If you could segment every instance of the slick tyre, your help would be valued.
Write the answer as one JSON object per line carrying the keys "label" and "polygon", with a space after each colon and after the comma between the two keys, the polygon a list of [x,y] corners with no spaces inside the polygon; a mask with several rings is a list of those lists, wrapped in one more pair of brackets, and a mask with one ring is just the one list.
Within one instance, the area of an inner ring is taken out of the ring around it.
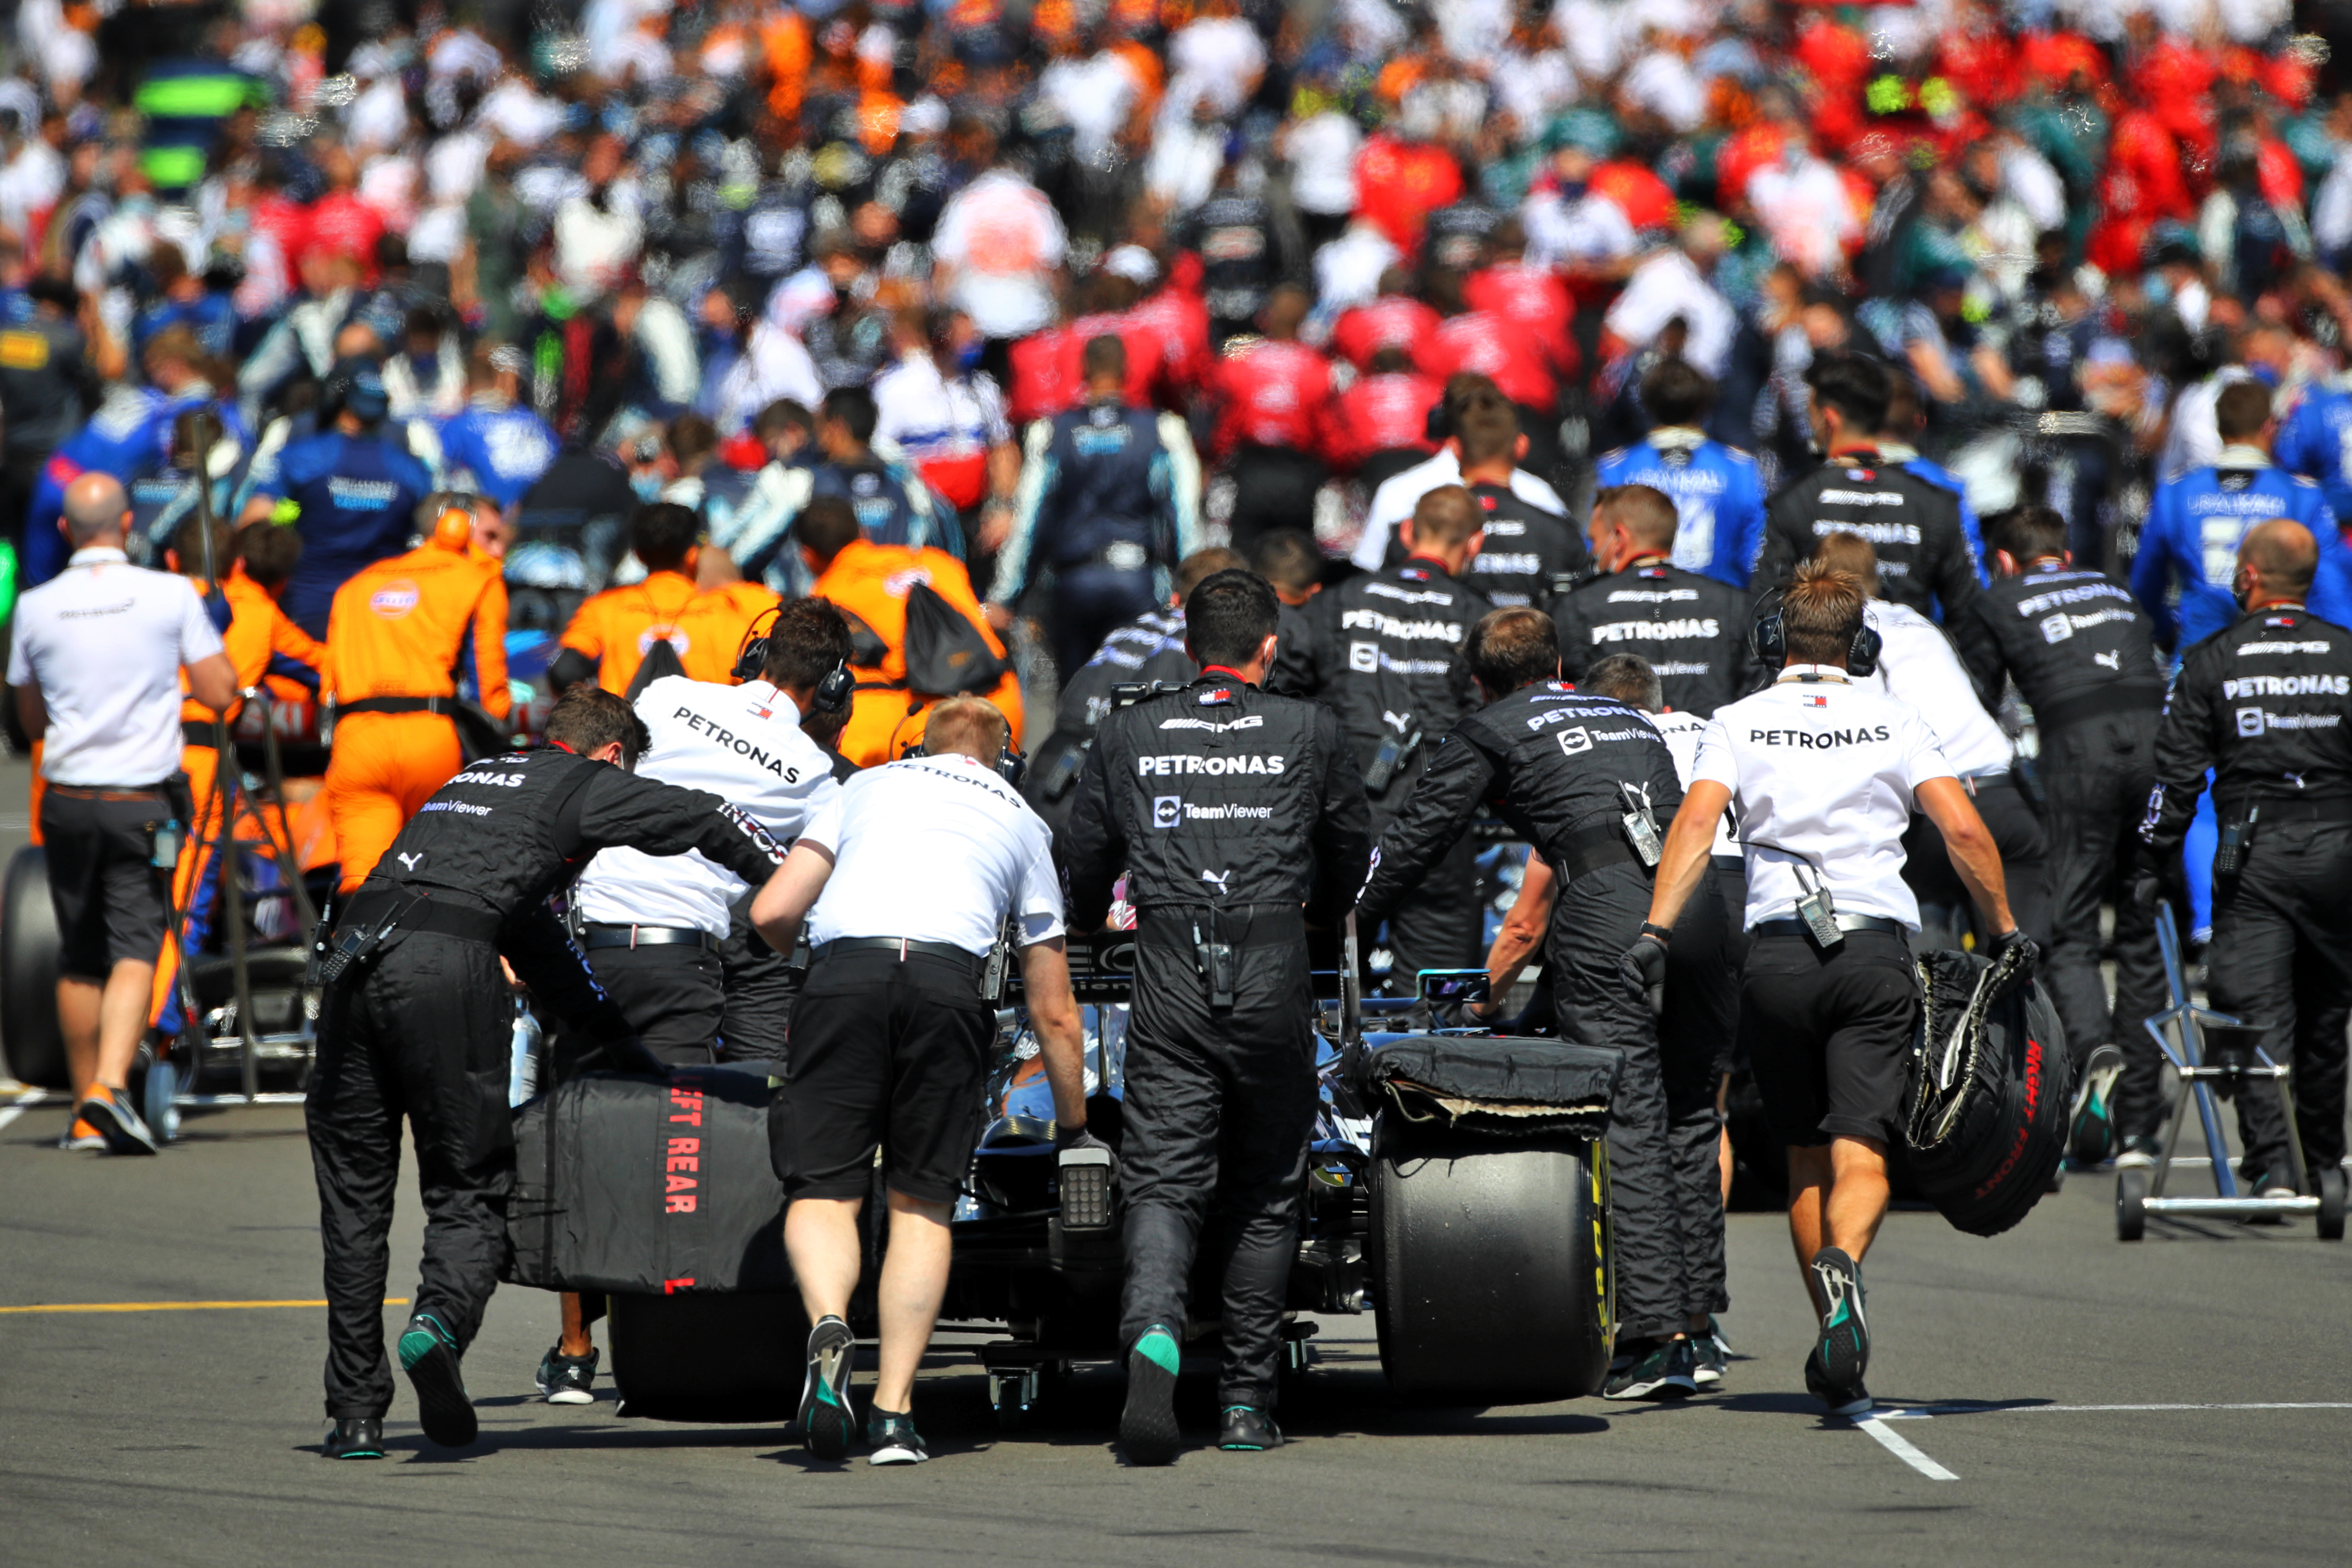
{"label": "slick tyre", "polygon": [[66,1057],[56,1012],[56,987],[61,941],[50,896],[45,849],[28,845],[16,852],[0,884],[0,1037],[9,1075],[28,1085],[58,1089],[68,1086]]}
{"label": "slick tyre", "polygon": [[1509,1142],[1404,1124],[1393,1112],[1384,1115],[1375,1142],[1370,1196],[1370,1237],[1380,1350],[1384,1371],[1396,1394],[1419,1400],[1482,1403],[1538,1402],[1592,1394],[1602,1385],[1611,1352],[1612,1291],[1605,1149],[1562,1135]]}

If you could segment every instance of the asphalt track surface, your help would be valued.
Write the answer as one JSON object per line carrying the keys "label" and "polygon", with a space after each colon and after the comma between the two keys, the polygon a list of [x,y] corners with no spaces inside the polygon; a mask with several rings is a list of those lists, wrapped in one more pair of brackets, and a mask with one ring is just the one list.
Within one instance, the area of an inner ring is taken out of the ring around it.
{"label": "asphalt track surface", "polygon": [[[459,1453],[425,1445],[404,1380],[381,1463],[328,1465],[318,1457],[324,1318],[319,1306],[170,1305],[312,1301],[320,1294],[315,1198],[298,1107],[189,1113],[181,1142],[152,1161],[58,1152],[62,1105],[0,1105],[0,1561],[156,1563],[749,1562],[876,1565],[977,1559],[1008,1563],[1443,1564],[1679,1558],[1721,1562],[2340,1563],[2352,1552],[2352,1371],[2346,1359],[2352,1249],[2315,1241],[2309,1219],[2274,1227],[2154,1219],[2142,1245],[2114,1240],[2109,1177],[2080,1173],[2006,1237],[1967,1238],[1924,1211],[1895,1214],[1865,1265],[1882,1420],[1828,1420],[1801,1390],[1811,1324],[1779,1216],[1731,1216],[1734,1363],[1723,1394],[1664,1406],[1573,1403],[1463,1409],[1401,1407],[1385,1394],[1369,1319],[1326,1320],[1317,1365],[1281,1411],[1292,1446],[1263,1456],[1196,1449],[1164,1471],[1123,1468],[1110,1446],[1120,1385],[1106,1368],[1082,1372],[1016,1436],[995,1431],[983,1375],[969,1356],[935,1352],[916,1405],[934,1460],[912,1470],[814,1465],[782,1426],[674,1426],[619,1417],[606,1378],[593,1407],[546,1406],[531,1392],[531,1371],[556,1331],[551,1296],[502,1290],[466,1364],[484,1440]],[[410,1289],[420,1223],[411,1178],[394,1237],[394,1291]],[[1212,1431],[1210,1389],[1188,1384],[1179,1405],[1199,1437]]]}

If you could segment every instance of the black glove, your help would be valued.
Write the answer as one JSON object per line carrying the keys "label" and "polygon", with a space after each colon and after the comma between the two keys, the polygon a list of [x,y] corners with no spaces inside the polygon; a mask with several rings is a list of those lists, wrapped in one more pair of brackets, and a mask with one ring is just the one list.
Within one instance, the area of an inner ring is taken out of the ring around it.
{"label": "black glove", "polygon": [[1057,1155],[1076,1150],[1089,1149],[1110,1150],[1110,1145],[1090,1132],[1083,1123],[1074,1128],[1066,1128],[1056,1122],[1055,1132],[1055,1145]]}
{"label": "black glove", "polygon": [[2031,981],[2038,966],[2041,955],[2040,947],[2020,929],[2013,929],[1994,940],[1988,955],[1997,969],[2007,968],[2009,975],[2003,989],[2020,988]]}
{"label": "black glove", "polygon": [[2152,918],[2162,897],[2164,883],[2162,861],[2151,848],[2142,845],[2135,855],[2130,890],[2134,907],[2142,918]]}
{"label": "black glove", "polygon": [[1622,984],[1630,996],[1646,1004],[1654,1016],[1663,1013],[1663,986],[1667,963],[1666,944],[1647,932],[1638,938],[1619,958],[1618,971]]}

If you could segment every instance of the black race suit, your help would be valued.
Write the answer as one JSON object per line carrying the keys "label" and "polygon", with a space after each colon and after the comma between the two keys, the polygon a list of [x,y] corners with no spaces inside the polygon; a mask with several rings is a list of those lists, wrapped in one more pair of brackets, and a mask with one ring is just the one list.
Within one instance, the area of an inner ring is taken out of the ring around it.
{"label": "black race suit", "polygon": [[1766,529],[1752,584],[1760,590],[1786,584],[1798,563],[1811,555],[1821,539],[1833,532],[1853,532],[1870,542],[1877,557],[1885,597],[1948,625],[1980,590],[1976,562],[1962,526],[1958,496],[1867,451],[1849,451],[1795,479],[1768,501]]}
{"label": "black race suit", "polygon": [[1767,676],[1752,652],[1750,596],[1716,579],[1682,570],[1654,556],[1580,586],[1551,607],[1559,633],[1563,677],[1580,681],[1593,664],[1613,654],[1631,654],[1645,659],[1659,677],[1665,709],[1704,716],[1761,688]]}

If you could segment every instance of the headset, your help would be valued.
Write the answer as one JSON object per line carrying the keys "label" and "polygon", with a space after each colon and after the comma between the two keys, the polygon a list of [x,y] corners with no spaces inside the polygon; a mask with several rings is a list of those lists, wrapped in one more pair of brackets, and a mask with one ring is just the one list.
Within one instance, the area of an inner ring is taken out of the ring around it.
{"label": "headset", "polygon": [[[1772,608],[1759,616],[1752,628],[1751,647],[1757,658],[1769,669],[1777,670],[1788,663],[1786,631],[1781,609],[1776,599]],[[1849,674],[1861,679],[1875,673],[1884,641],[1879,633],[1869,624],[1866,616],[1857,626],[1848,648],[1846,669]]]}
{"label": "headset", "polygon": [[[845,658],[820,679],[814,689],[811,705],[813,712],[830,716],[848,710],[856,689],[856,680]],[[760,617],[756,617],[740,645],[730,677],[739,683],[762,678],[771,637],[760,628]],[[782,608],[781,604],[763,613],[771,629]]]}
{"label": "headset", "polygon": [[[1017,789],[1026,773],[1026,755],[1015,748],[1011,740],[1008,727],[1008,736],[992,768],[1008,786]],[[923,743],[919,741],[904,748],[899,760],[910,760],[930,755]]]}
{"label": "headset", "polygon": [[442,508],[436,519],[431,535],[431,542],[440,548],[461,553],[470,549],[474,535],[474,518],[470,508],[454,504]]}

